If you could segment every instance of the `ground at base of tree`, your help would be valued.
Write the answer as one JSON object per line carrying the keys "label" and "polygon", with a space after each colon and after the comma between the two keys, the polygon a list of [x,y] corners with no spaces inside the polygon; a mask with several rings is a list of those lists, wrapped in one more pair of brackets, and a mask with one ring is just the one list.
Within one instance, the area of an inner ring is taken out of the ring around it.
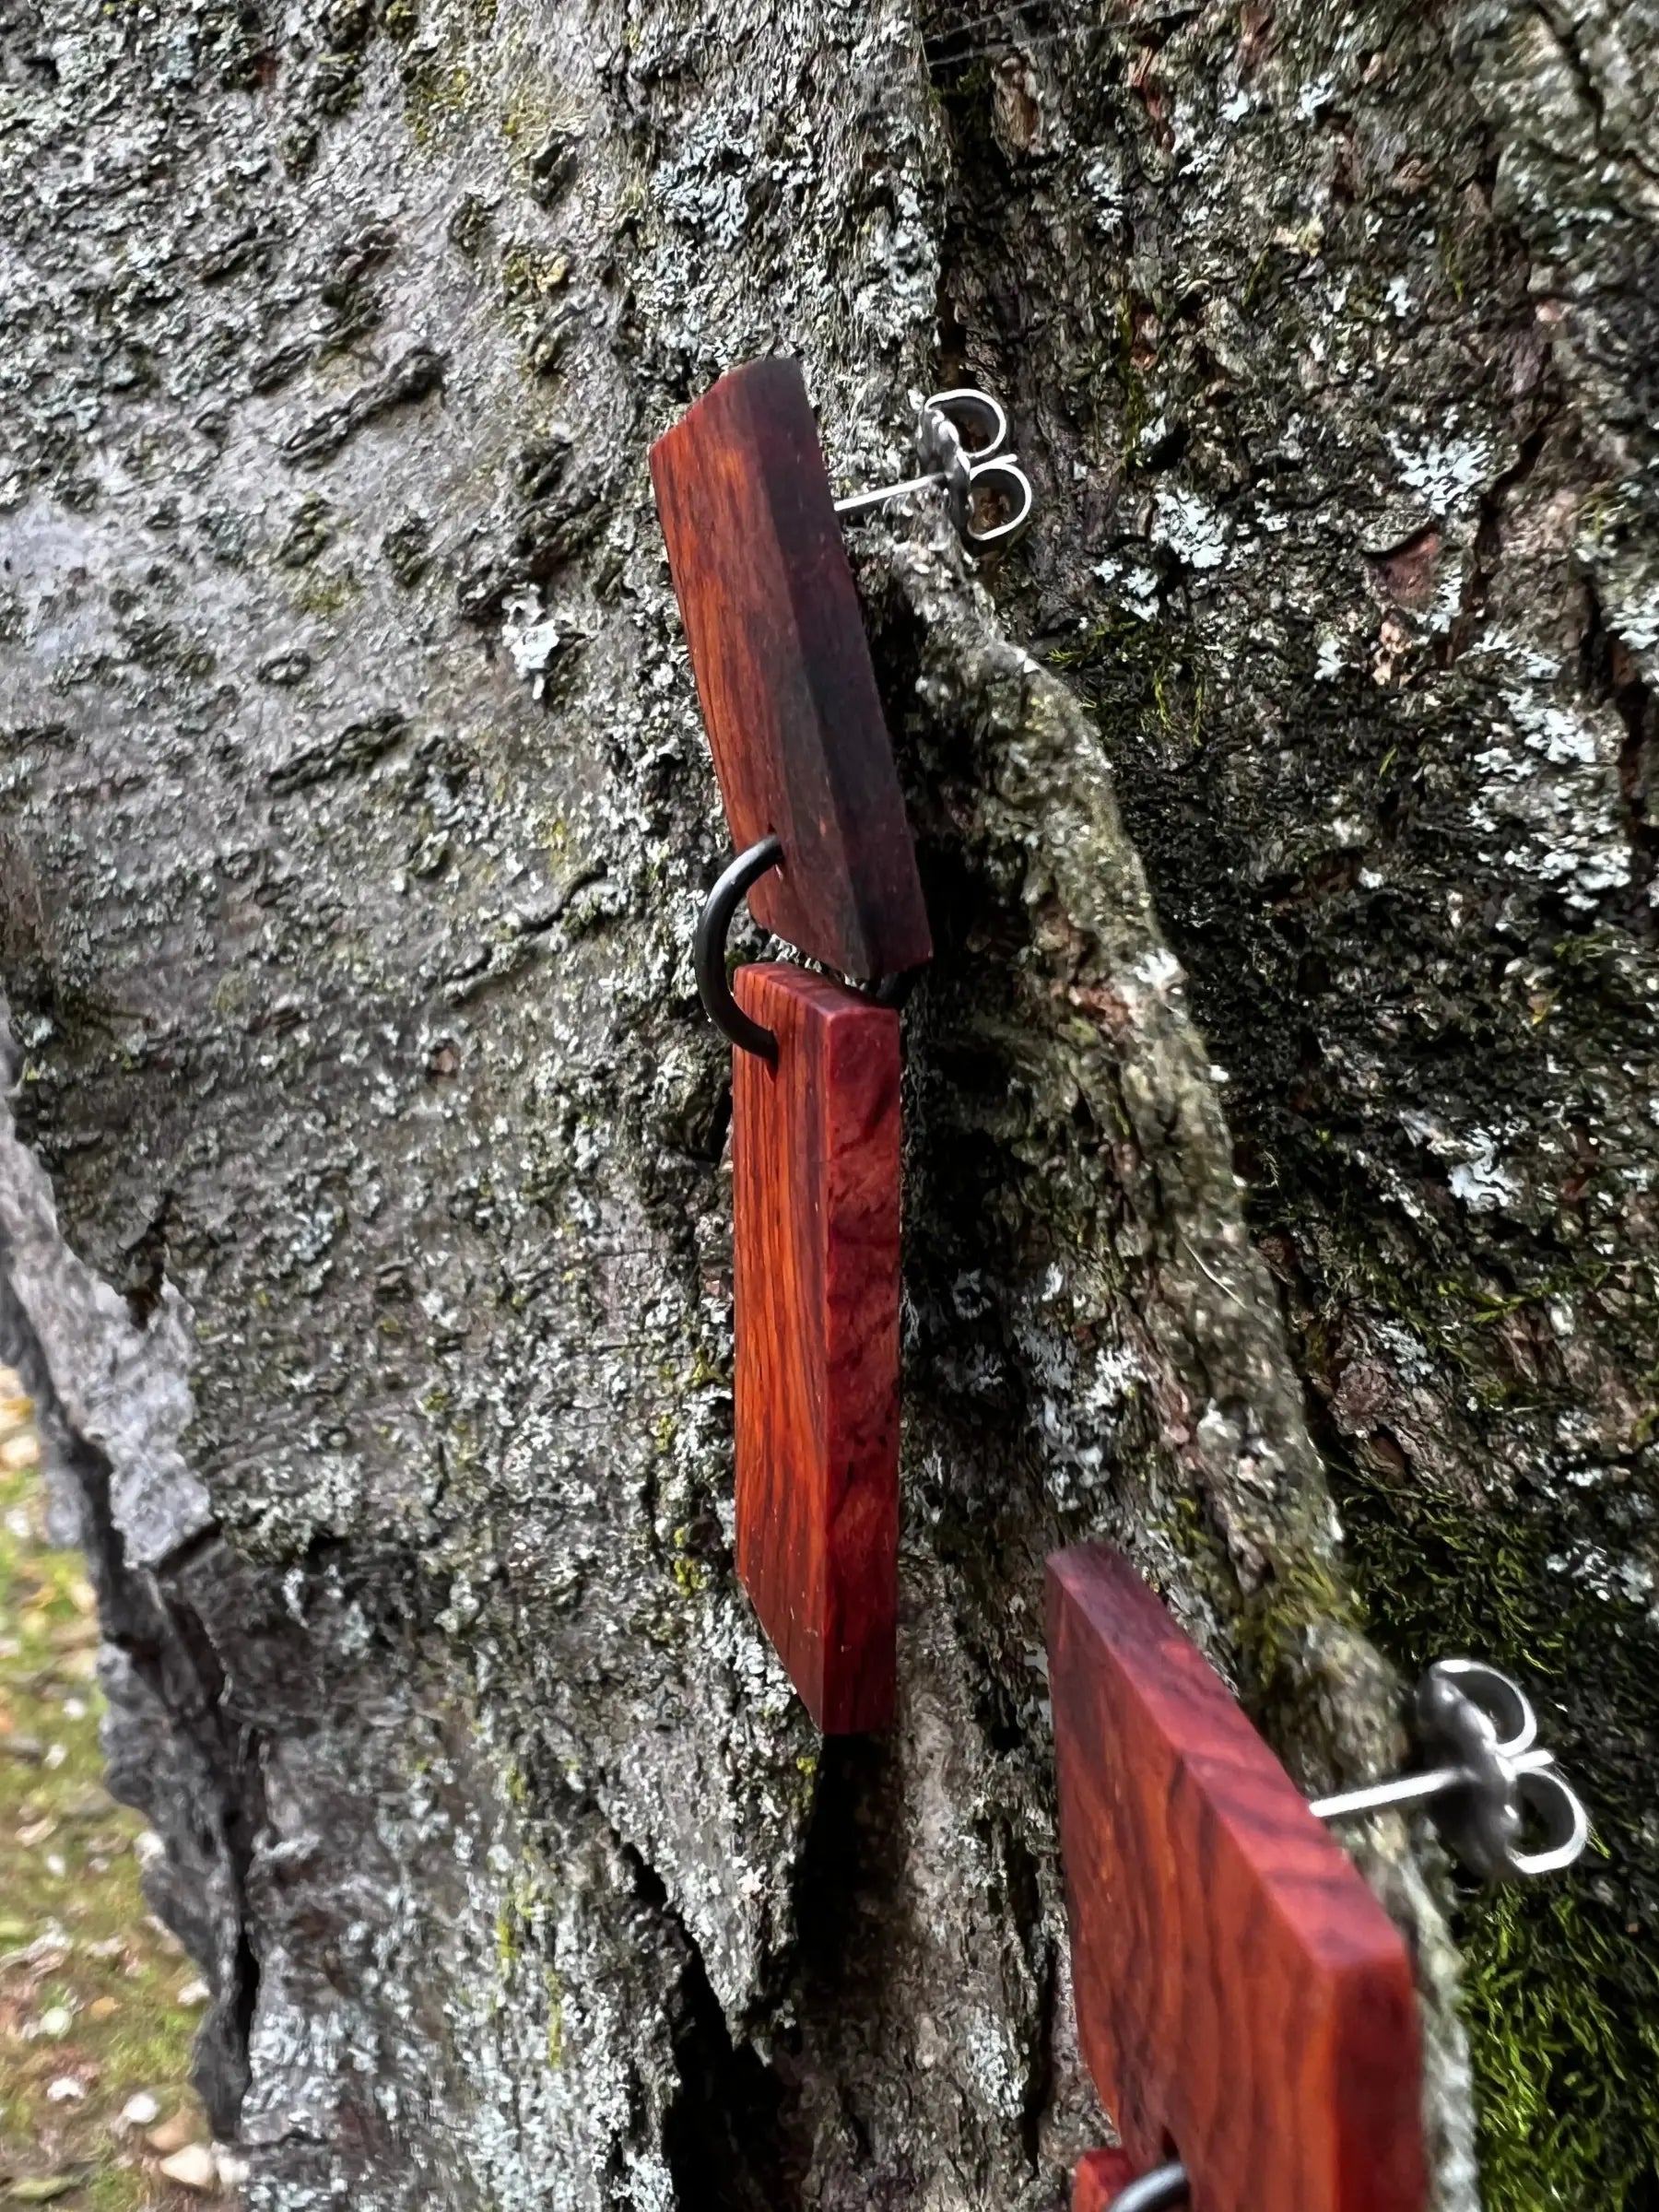
{"label": "ground at base of tree", "polygon": [[42,1485],[27,1401],[0,1370],[0,2206],[61,2204],[66,2212],[159,2212],[234,2202],[189,2077],[192,2041],[208,1993],[175,1938],[148,1913],[138,1878],[150,1840],[141,1818],[108,1795],[99,1740],[98,1625],[95,1599],[78,1554],[48,1545]]}

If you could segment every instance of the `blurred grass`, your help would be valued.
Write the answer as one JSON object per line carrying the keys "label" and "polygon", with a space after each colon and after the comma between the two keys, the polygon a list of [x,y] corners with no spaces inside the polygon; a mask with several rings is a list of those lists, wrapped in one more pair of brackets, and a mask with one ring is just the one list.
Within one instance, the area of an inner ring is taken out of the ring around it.
{"label": "blurred grass", "polygon": [[[95,1676],[99,1634],[95,1599],[79,1553],[52,1549],[46,1541],[43,1490],[31,1409],[12,1372],[0,1367],[0,2206],[53,2202],[73,2212],[135,2212],[226,2203],[212,2185],[193,2190],[161,2174],[160,2160],[188,2143],[206,2146],[209,2131],[189,2082],[191,2047],[206,1991],[176,1939],[150,1916],[138,1886],[146,1825],[107,1794],[98,1736],[102,1703]],[[158,2112],[141,2124],[123,2121],[124,2107],[141,2094],[154,2100]]]}

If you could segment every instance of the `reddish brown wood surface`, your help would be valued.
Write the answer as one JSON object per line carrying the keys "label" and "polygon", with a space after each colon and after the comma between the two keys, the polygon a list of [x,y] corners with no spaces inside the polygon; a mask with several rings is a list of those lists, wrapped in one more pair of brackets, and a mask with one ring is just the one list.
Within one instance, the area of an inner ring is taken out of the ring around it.
{"label": "reddish brown wood surface", "polygon": [[1136,2177],[1135,2169],[1125,2154],[1118,2150],[1103,2149],[1085,2154],[1074,2171],[1070,2212],[1107,2212],[1116,2195]]}
{"label": "reddish brown wood surface", "polygon": [[900,1213],[899,1017],[799,968],[759,963],[738,969],[733,987],[741,1007],[778,1036],[777,1068],[741,1050],[734,1054],[734,1173],[737,1565],[758,1613],[818,1725],[828,1734],[880,1729],[892,1718],[897,1585]]}
{"label": "reddish brown wood surface", "polygon": [[1098,1546],[1055,1554],[1047,1571],[1049,1664],[1077,2016],[1083,2053],[1137,2173],[1176,2154],[1190,2171],[1193,2212],[1421,2212],[1426,2187],[1419,2111],[1419,2035],[1411,1971],[1404,1941],[1207,1663],[1120,1555]]}
{"label": "reddish brown wood surface", "polygon": [[762,925],[826,964],[858,978],[897,972],[926,961],[932,949],[913,849],[858,602],[800,369],[789,359],[766,359],[726,374],[652,448],[651,467],[672,572],[735,848],[742,850],[774,832],[783,843],[783,864],[750,890],[749,906]]}

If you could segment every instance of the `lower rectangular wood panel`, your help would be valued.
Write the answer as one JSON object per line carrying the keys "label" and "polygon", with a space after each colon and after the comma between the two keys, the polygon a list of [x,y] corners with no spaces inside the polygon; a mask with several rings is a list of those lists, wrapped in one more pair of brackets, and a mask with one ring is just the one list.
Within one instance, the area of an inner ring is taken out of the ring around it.
{"label": "lower rectangular wood panel", "polygon": [[778,1037],[777,1067],[745,1051],[735,1052],[733,1127],[735,1329],[736,1532],[738,1570],[761,1620],[818,1727],[828,1734],[882,1729],[893,1715],[897,1596],[900,1230],[899,1018],[895,1012],[797,967],[761,963],[739,968],[733,987],[742,1008]]}

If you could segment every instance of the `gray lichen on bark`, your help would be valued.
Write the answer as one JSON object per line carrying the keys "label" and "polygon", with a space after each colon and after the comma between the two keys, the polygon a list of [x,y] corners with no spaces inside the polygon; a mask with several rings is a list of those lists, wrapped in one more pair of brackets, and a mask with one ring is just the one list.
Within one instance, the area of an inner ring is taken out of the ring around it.
{"label": "gray lichen on bark", "polygon": [[[1397,1678],[1455,1633],[1535,1669],[1618,1856],[1567,1901],[1472,1911],[1489,2202],[1637,2201],[1654,2105],[1630,2069],[1656,2001],[1611,1932],[1653,1928],[1651,1682],[1651,818],[1653,30],[1641,9],[1070,11],[527,7],[513,0],[341,0],[268,23],[251,6],[13,5],[6,69],[6,976],[23,1061],[6,1171],[7,1319],[78,1497],[106,1610],[112,1770],[169,1841],[159,1893],[215,1979],[203,2068],[217,2124],[249,2148],[253,2205],[1048,2204],[1099,2125],[1070,2030],[1041,1661],[1041,1558],[1056,1540],[1104,1533],[1130,1547],[1310,1787],[1394,1756]],[[643,472],[646,442],[722,367],[773,345],[802,355],[838,480],[898,469],[919,394],[972,372],[1011,400],[1043,516],[1026,549],[976,581],[925,502],[853,538],[941,949],[907,1022],[906,1495],[901,1722],[884,1746],[817,1744],[732,1577],[725,1068],[691,994],[688,924],[723,848],[718,810]],[[1362,1863],[1420,1950],[1441,2203],[1471,2205],[1470,2110],[1439,1871],[1380,1827]],[[1560,2105],[1532,2194],[1516,2143],[1545,2098]],[[1623,2078],[1624,2108],[1571,2088],[1588,2050]],[[1492,1929],[1527,1963],[1524,1994],[1493,1971]]]}

